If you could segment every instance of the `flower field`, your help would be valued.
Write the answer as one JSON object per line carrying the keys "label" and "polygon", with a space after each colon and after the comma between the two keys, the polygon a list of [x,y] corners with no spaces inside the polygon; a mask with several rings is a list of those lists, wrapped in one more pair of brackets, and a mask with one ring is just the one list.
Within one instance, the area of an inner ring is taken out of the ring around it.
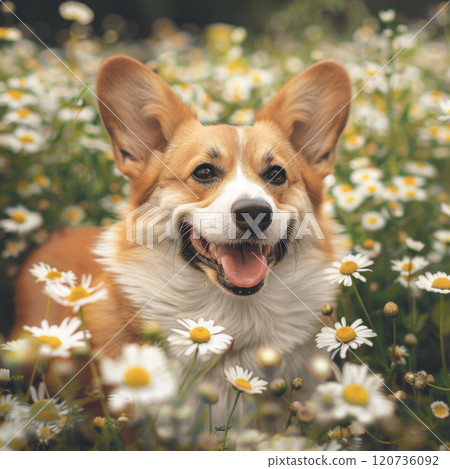
{"label": "flower field", "polygon": [[[151,37],[131,43],[119,41],[112,30],[101,38],[85,35],[82,17],[69,17],[75,26],[64,47],[49,50],[17,22],[0,28],[0,247],[3,305],[0,344],[0,448],[15,450],[177,450],[188,449],[213,450],[450,450],[450,343],[450,274],[450,204],[449,195],[450,97],[445,91],[449,72],[445,32],[449,11],[443,11],[429,24],[402,24],[390,10],[364,22],[354,33],[351,41],[337,40],[316,24],[305,35],[277,31],[262,37],[250,37],[244,28],[214,23],[197,34],[176,28],[169,20],[159,20]],[[129,344],[116,359],[94,354],[83,318],[83,307],[107,297],[108,293],[101,285],[93,285],[89,271],[80,280],[70,271],[61,272],[41,262],[29,270],[49,302],[39,327],[25,326],[23,339],[8,341],[7,335],[13,316],[12,295],[15,279],[27,255],[48,239],[52,231],[62,226],[111,225],[126,208],[127,180],[116,170],[110,144],[101,123],[93,90],[100,64],[113,53],[133,56],[159,74],[197,113],[201,123],[252,124],[256,110],[266,103],[287,80],[322,58],[342,62],[351,76],[353,87],[350,120],[341,138],[335,172],[326,179],[328,189],[325,210],[338,221],[346,254],[328,266],[322,281],[335,283],[340,290],[338,301],[316,312],[327,324],[316,335],[317,353],[309,360],[308,371],[319,382],[313,394],[304,398],[301,393],[303,376],[292,376],[290,383],[276,376],[281,357],[276,348],[264,347],[257,356],[264,374],[238,366],[224,369],[223,378],[235,392],[234,402],[220,426],[211,425],[211,416],[221,396],[202,376],[226,353],[233,339],[224,328],[208,318],[175,320],[170,332],[150,323],[143,331],[143,345]],[[88,363],[93,386],[83,389],[68,385],[55,397],[49,390]],[[67,306],[68,317],[59,325],[47,322],[48,309],[55,302]],[[191,357],[191,367],[180,370],[167,356],[172,347]],[[243,417],[234,412],[238,402],[246,407]],[[284,424],[280,431],[273,423],[281,414]],[[96,416],[88,412],[92,405],[99,404]]]}

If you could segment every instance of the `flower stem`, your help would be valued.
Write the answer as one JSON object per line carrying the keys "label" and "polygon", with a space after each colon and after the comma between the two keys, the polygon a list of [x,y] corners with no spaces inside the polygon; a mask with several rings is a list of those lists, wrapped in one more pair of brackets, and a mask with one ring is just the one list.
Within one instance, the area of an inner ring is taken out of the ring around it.
{"label": "flower stem", "polygon": [[359,293],[355,282],[352,282],[354,287],[354,290],[359,301],[363,310],[372,329],[373,330],[375,330],[374,325],[367,310]]}
{"label": "flower stem", "polygon": [[443,372],[444,376],[447,374],[447,370],[445,353],[444,342],[444,296],[442,293],[440,296],[440,327],[439,325],[440,330],[439,332],[440,342],[441,356]]}
{"label": "flower stem", "polygon": [[89,360],[89,364],[94,384],[100,395],[100,401],[103,413],[107,419],[111,419],[109,412],[106,402],[101,383],[94,361],[92,354],[92,350],[90,344],[87,334],[82,308],[79,308],[79,315],[81,322],[81,328],[83,333],[84,339],[88,352]]}
{"label": "flower stem", "polygon": [[393,330],[393,347],[392,351],[393,359],[393,367],[397,366],[396,365],[396,331],[395,322],[395,318],[392,318]]}
{"label": "flower stem", "polygon": [[208,408],[209,426],[209,432],[211,436],[213,434],[212,421],[212,404],[210,403],[208,403]]}
{"label": "flower stem", "polygon": [[30,394],[31,387],[33,384],[35,378],[37,366],[35,362],[29,384],[25,399],[25,401],[28,401]]}
{"label": "flower stem", "polygon": [[450,391],[450,388],[445,388],[434,385],[430,383],[427,383],[427,385],[433,388],[440,390],[446,391]]}
{"label": "flower stem", "polygon": [[223,442],[223,446],[222,450],[225,450],[226,448],[226,442],[229,428],[232,416],[236,407],[241,391],[239,390],[237,390],[236,397],[232,408],[226,424],[225,433]]}
{"label": "flower stem", "polygon": [[198,354],[198,346],[195,351],[193,359],[187,370],[184,378],[179,388],[179,389],[180,394],[182,390],[195,364]]}

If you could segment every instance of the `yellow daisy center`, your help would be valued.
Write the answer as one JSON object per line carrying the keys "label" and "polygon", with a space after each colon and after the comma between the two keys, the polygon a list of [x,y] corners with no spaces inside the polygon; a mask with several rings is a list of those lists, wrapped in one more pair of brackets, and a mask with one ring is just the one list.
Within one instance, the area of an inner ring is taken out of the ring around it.
{"label": "yellow daisy center", "polygon": [[52,271],[48,272],[45,278],[52,281],[62,277],[62,273],[56,270],[50,270]]}
{"label": "yellow daisy center", "polygon": [[350,135],[347,139],[348,142],[352,144],[356,144],[359,140],[359,136],[357,135]]}
{"label": "yellow daisy center", "polygon": [[27,135],[27,134],[20,137],[19,140],[24,143],[30,143],[34,142],[34,138],[30,135]]}
{"label": "yellow daisy center", "polygon": [[375,245],[375,241],[371,239],[366,239],[362,244],[364,248],[369,249],[373,248]]}
{"label": "yellow daisy center", "polygon": [[415,265],[412,263],[406,263],[402,265],[402,270],[407,271],[405,272],[413,271],[415,269]]}
{"label": "yellow daisy center", "polygon": [[343,392],[343,396],[346,401],[352,404],[363,405],[367,404],[369,398],[369,394],[367,390],[363,386],[355,384],[350,385],[346,386]]}
{"label": "yellow daisy center", "polygon": [[422,168],[426,167],[426,163],[422,162],[417,162],[416,165],[417,167]]}
{"label": "yellow daisy center", "polygon": [[404,178],[404,182],[406,186],[407,185],[410,186],[415,184],[415,178],[412,176],[407,176]]}
{"label": "yellow daisy center", "polygon": [[72,302],[75,302],[85,298],[88,298],[90,295],[88,291],[83,287],[79,285],[79,286],[74,287],[66,298],[68,300]]}
{"label": "yellow daisy center", "polygon": [[0,414],[4,414],[10,411],[12,407],[10,404],[2,404],[4,405],[0,405]]}
{"label": "yellow daisy center", "polygon": [[30,115],[31,113],[32,112],[28,109],[23,108],[15,112],[20,116],[18,117],[26,117]]}
{"label": "yellow daisy center", "polygon": [[57,408],[49,401],[39,400],[34,403],[31,407],[31,415],[39,420],[44,421],[52,421],[58,418],[59,416]]}
{"label": "yellow daisy center", "polygon": [[131,387],[143,387],[149,385],[151,381],[151,377],[148,371],[141,367],[132,367],[127,370],[124,377],[124,380],[127,385]]}
{"label": "yellow daisy center", "polygon": [[356,262],[352,261],[345,261],[340,267],[340,273],[347,275],[354,273],[357,269],[358,268],[358,264]]}
{"label": "yellow daisy center", "polygon": [[199,326],[194,328],[190,331],[190,337],[193,342],[200,343],[205,343],[209,341],[211,336],[209,331],[206,327]]}
{"label": "yellow daisy center", "polygon": [[16,223],[23,223],[25,222],[27,218],[24,212],[17,212],[10,216]]}
{"label": "yellow daisy center", "polygon": [[408,197],[414,197],[416,194],[416,192],[411,190],[412,191],[407,191],[406,194]]}
{"label": "yellow daisy center", "polygon": [[347,184],[345,184],[341,186],[341,191],[344,192],[348,192],[352,190],[352,186]]}
{"label": "yellow daisy center", "polygon": [[23,97],[25,93],[23,91],[19,90],[8,90],[8,94],[12,99],[19,100]]}
{"label": "yellow daisy center", "polygon": [[438,277],[433,281],[431,286],[434,288],[442,289],[442,290],[446,289],[450,289],[450,279],[443,277]]}
{"label": "yellow daisy center", "polygon": [[432,410],[434,415],[440,417],[445,416],[447,413],[447,409],[442,406],[434,406]]}
{"label": "yellow daisy center", "polygon": [[58,338],[54,336],[40,336],[39,338],[38,336],[38,341],[43,345],[47,345],[54,349],[54,350],[59,348],[62,344],[61,340]]}
{"label": "yellow daisy center", "polygon": [[348,326],[344,326],[344,327],[339,328],[336,333],[336,337],[341,341],[345,343],[349,342],[355,338],[356,337],[356,333],[353,328],[352,328]]}
{"label": "yellow daisy center", "polygon": [[377,218],[375,217],[371,217],[367,219],[368,223],[371,224],[375,224],[377,222]]}
{"label": "yellow daisy center", "polygon": [[239,378],[234,380],[236,387],[245,389],[250,390],[252,390],[252,387],[249,381],[245,379],[241,378]]}

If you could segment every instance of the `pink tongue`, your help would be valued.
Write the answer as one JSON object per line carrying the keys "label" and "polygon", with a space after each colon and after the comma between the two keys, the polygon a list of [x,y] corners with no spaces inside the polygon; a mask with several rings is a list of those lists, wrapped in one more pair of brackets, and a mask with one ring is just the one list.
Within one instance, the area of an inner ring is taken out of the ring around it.
{"label": "pink tongue", "polygon": [[222,265],[228,280],[235,285],[239,287],[249,288],[255,286],[263,279],[267,269],[267,260],[265,256],[259,253],[259,248],[248,246],[240,247],[228,246],[224,247],[217,260]]}

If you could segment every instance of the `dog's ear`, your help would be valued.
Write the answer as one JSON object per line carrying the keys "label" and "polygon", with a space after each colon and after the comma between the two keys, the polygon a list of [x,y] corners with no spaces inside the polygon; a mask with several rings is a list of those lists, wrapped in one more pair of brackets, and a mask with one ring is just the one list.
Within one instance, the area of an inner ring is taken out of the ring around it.
{"label": "dog's ear", "polygon": [[322,61],[310,67],[289,81],[278,93],[257,115],[255,121],[268,121],[275,122],[286,134],[299,158],[304,158],[323,178],[333,170],[337,141],[346,124],[349,112],[351,96],[351,84],[349,76],[343,66],[333,61]]}
{"label": "dog's ear", "polygon": [[118,168],[121,172],[130,177],[139,174],[144,168],[151,157],[160,158],[165,150],[178,126],[187,119],[197,118],[195,114],[175,93],[161,78],[136,60],[123,56],[115,56],[105,61],[100,69],[97,81],[97,94],[100,113],[105,127],[111,139],[114,153]]}

